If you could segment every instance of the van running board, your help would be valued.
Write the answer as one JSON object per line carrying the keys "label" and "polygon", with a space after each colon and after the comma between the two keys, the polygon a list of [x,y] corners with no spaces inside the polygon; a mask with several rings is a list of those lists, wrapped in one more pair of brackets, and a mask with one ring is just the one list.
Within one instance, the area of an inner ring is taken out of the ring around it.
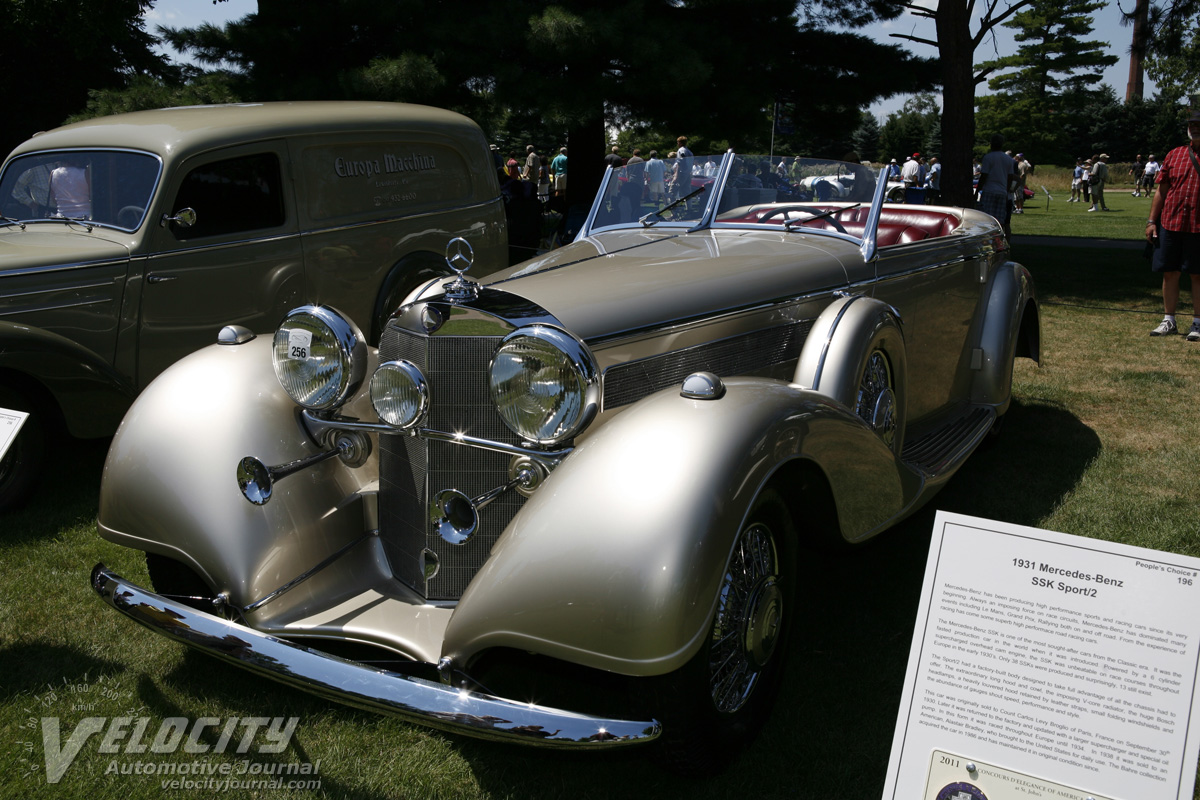
{"label": "van running board", "polygon": [[974,407],[965,414],[953,418],[946,424],[933,430],[917,439],[906,442],[901,459],[932,478],[954,469],[972,452],[991,427],[996,417],[994,407]]}

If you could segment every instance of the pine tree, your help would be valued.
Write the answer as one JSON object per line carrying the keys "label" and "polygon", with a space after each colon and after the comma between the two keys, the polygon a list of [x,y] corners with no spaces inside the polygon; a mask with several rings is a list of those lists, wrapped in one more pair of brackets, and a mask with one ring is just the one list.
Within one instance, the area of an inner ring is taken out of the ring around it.
{"label": "pine tree", "polygon": [[1104,54],[1106,43],[1088,38],[1093,30],[1092,13],[1105,5],[1099,0],[1037,0],[1003,24],[1017,31],[1014,38],[1020,45],[1015,54],[983,63],[976,68],[997,73],[988,82],[995,95],[979,98],[978,131],[985,136],[1002,132],[1014,150],[1023,150],[1034,162],[1070,163],[1072,156],[1067,130],[1068,124],[1083,106],[1097,98],[1104,68],[1118,62],[1118,57]]}
{"label": "pine tree", "polygon": [[989,87],[997,92],[1028,97],[1041,101],[1098,86],[1102,79],[1103,69],[1116,63],[1120,58],[1103,53],[1107,43],[1086,39],[1093,31],[1092,13],[1106,6],[1104,0],[1036,0],[1031,7],[1017,14],[1003,25],[1018,31],[1013,38],[1021,44],[1015,54],[983,63],[979,68],[1005,72],[989,80]]}
{"label": "pine tree", "polygon": [[867,112],[862,115],[861,123],[852,136],[852,142],[855,150],[863,160],[876,161],[879,149],[879,136],[880,132],[878,122],[873,114]]}

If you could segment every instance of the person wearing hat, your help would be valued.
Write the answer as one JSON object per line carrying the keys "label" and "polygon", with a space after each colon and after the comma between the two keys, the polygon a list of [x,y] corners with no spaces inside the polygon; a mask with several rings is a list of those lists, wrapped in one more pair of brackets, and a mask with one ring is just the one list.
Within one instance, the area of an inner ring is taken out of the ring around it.
{"label": "person wearing hat", "polygon": [[1200,272],[1200,111],[1193,111],[1187,120],[1188,144],[1172,149],[1164,159],[1157,173],[1156,181],[1159,191],[1154,194],[1145,233],[1146,240],[1155,246],[1151,270],[1161,273],[1165,315],[1163,320],[1151,333],[1152,337],[1179,333],[1175,320],[1175,313],[1180,291],[1180,276],[1184,271],[1190,275],[1193,310],[1193,321],[1186,338],[1192,342],[1200,342],[1200,288],[1196,285]]}
{"label": "person wearing hat", "polygon": [[901,171],[896,158],[892,158],[889,163],[888,168],[888,180],[899,180]]}
{"label": "person wearing hat", "polygon": [[911,188],[920,185],[920,174],[919,153],[914,153],[912,157],[905,162],[901,171],[901,178],[905,184],[905,188]]}
{"label": "person wearing hat", "polygon": [[1109,176],[1109,172],[1107,164],[1108,154],[1100,154],[1093,157],[1093,163],[1090,174],[1091,206],[1087,211],[1111,211],[1107,207],[1104,197],[1104,187]]}

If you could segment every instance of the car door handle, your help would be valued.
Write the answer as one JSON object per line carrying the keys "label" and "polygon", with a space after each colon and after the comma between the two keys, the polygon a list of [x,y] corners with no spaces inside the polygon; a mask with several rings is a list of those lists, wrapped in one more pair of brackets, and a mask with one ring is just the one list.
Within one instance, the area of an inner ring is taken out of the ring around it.
{"label": "car door handle", "polygon": [[157,283],[161,283],[175,280],[178,276],[168,276],[152,275],[147,278],[147,282],[152,284]]}

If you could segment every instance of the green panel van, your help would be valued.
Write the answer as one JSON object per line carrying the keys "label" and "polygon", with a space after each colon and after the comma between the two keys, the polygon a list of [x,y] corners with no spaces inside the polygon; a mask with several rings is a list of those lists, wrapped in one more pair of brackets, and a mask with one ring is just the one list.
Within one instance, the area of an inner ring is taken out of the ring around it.
{"label": "green panel van", "polygon": [[361,102],[291,102],[188,107],[145,111],[89,120],[35,135],[12,152],[0,172],[0,407],[32,412],[20,435],[0,464],[0,509],[15,502],[32,488],[45,457],[46,434],[59,424],[77,438],[111,436],[133,397],[171,363],[216,339],[228,324],[252,333],[271,333],[288,310],[305,301],[327,305],[370,324],[370,343],[376,343],[389,314],[414,287],[448,273],[443,250],[451,237],[465,237],[476,252],[478,275],[507,266],[507,236],[495,168],[484,134],[474,122],[453,112],[415,105]]}

